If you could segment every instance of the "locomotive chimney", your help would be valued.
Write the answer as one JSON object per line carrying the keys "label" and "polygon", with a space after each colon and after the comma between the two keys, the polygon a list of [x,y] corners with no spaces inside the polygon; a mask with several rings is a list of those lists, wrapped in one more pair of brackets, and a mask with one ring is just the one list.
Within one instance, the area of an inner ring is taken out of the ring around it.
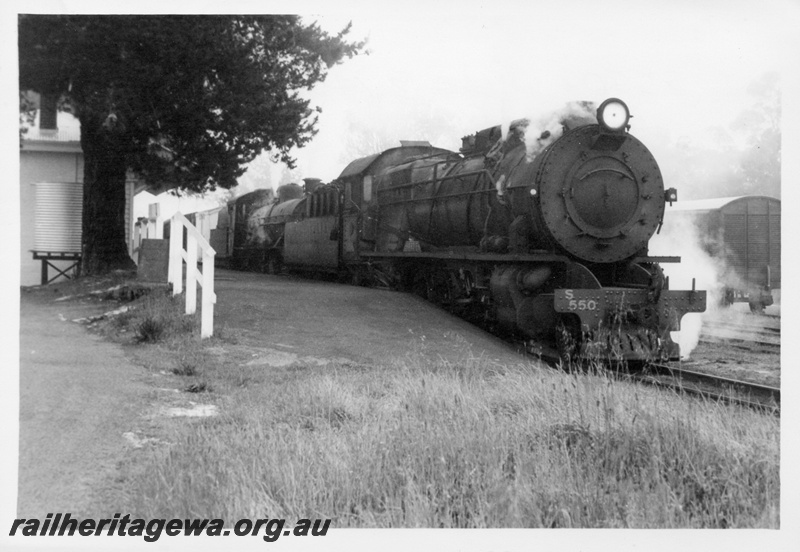
{"label": "locomotive chimney", "polygon": [[278,187],[277,192],[278,199],[278,203],[282,203],[289,200],[294,199],[300,199],[303,195],[303,190],[301,186],[295,183],[289,183]]}
{"label": "locomotive chimney", "polygon": [[306,194],[311,194],[321,183],[321,179],[317,178],[303,178],[304,184],[304,190]]}

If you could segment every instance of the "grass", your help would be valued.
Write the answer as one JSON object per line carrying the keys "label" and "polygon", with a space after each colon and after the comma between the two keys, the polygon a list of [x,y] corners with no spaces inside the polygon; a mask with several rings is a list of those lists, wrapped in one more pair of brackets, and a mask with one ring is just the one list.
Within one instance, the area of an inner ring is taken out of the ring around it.
{"label": "grass", "polygon": [[127,510],[146,517],[173,516],[332,518],[335,526],[380,527],[777,527],[779,498],[778,420],[719,404],[705,404],[593,375],[569,375],[523,367],[500,367],[473,358],[456,364],[409,358],[387,366],[263,369],[249,374],[241,367],[205,367],[201,373],[214,389],[227,389],[218,397],[223,415],[187,426],[171,447],[154,450],[130,480]]}
{"label": "grass", "polygon": [[[133,356],[152,371],[170,375],[189,398],[216,403],[222,415],[189,421],[171,421],[166,444],[141,450],[124,468],[124,491],[114,504],[133,515],[146,518],[332,518],[334,527],[626,527],[634,528],[735,527],[779,528],[779,421],[771,416],[610,379],[599,371],[566,373],[527,365],[501,365],[465,354],[459,362],[433,361],[422,350],[378,366],[296,364],[280,368],[247,364],[260,351],[226,328],[210,340],[199,341],[196,317],[184,317],[180,301],[155,295],[140,300],[124,319],[109,323],[112,330],[123,331]],[[148,320],[157,320],[163,331],[156,341],[131,336]]]}
{"label": "grass", "polygon": [[[132,338],[135,343],[157,343],[162,342],[175,344],[185,341],[186,337],[199,336],[198,321],[199,314],[188,315],[184,314],[184,298],[180,296],[174,296],[165,288],[157,288],[150,291],[129,304],[129,309],[125,312],[110,318],[102,330],[107,336],[117,339],[124,334],[129,334],[121,339],[125,342]],[[187,364],[186,369],[191,369]]]}

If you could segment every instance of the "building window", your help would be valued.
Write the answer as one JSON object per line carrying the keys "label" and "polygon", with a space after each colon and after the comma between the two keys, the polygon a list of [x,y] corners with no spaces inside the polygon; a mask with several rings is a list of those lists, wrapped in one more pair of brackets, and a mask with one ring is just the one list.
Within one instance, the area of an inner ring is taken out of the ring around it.
{"label": "building window", "polygon": [[57,130],[57,104],[58,96],[51,94],[42,94],[40,100],[40,129]]}

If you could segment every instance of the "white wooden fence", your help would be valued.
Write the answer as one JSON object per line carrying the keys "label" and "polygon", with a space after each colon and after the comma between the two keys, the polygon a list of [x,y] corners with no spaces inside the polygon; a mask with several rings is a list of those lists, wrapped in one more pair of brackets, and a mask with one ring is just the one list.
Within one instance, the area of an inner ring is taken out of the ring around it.
{"label": "white wooden fence", "polygon": [[[210,337],[213,333],[213,314],[216,297],[213,287],[214,283],[214,262],[215,252],[208,241],[194,225],[180,212],[176,212],[170,220],[170,235],[168,281],[172,286],[174,296],[183,292],[184,284],[184,275],[183,264],[186,263],[185,277],[186,281],[186,314],[192,314],[196,311],[197,297],[197,285],[202,286],[201,315],[201,338]],[[198,273],[198,253],[202,258],[202,270]],[[186,235],[186,248],[183,247],[184,237],[184,227]]]}
{"label": "white wooden fence", "polygon": [[159,204],[155,203],[148,206],[148,218],[141,218],[135,223],[133,233],[130,251],[130,256],[138,266],[139,260],[139,255],[141,247],[141,243],[143,239],[163,239],[163,227]]}

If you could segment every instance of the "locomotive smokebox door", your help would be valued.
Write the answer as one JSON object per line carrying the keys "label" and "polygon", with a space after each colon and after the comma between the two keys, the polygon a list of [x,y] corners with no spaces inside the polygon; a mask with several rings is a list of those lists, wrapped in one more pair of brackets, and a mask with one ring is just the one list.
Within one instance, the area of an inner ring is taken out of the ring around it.
{"label": "locomotive smokebox door", "polygon": [[661,173],[653,156],[641,142],[631,135],[621,135],[624,140],[615,150],[597,149],[593,148],[603,131],[600,125],[588,125],[570,131],[553,143],[549,149],[537,159],[536,187],[540,203],[543,224],[556,242],[568,252],[585,261],[601,263],[611,263],[629,258],[645,247],[662,219],[664,208],[664,187]]}

